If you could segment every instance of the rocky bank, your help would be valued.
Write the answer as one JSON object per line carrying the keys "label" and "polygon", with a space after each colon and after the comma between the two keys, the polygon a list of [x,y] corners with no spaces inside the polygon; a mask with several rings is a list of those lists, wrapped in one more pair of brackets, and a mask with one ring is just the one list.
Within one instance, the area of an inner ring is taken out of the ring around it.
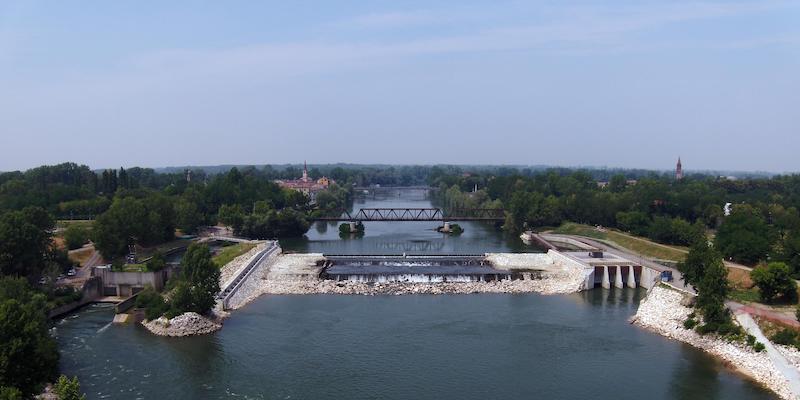
{"label": "rocky bank", "polygon": [[729,342],[711,335],[701,336],[693,330],[685,329],[682,324],[693,310],[682,305],[681,301],[686,294],[676,290],[662,286],[655,286],[641,303],[633,321],[637,325],[669,338],[677,340],[691,345],[718,357],[743,374],[768,388],[784,399],[794,399],[787,380],[783,376],[773,365],[766,352],[757,353],[749,347],[738,343]]}
{"label": "rocky bank", "polygon": [[216,317],[214,320],[193,312],[188,312],[170,319],[162,317],[152,321],[143,321],[142,325],[152,333],[161,336],[180,337],[207,334],[214,332],[222,328],[221,319]]}

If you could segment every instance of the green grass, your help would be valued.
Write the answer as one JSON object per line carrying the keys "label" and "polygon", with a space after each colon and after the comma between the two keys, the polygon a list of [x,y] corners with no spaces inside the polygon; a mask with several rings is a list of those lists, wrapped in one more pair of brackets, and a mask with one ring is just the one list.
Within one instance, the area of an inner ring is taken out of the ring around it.
{"label": "green grass", "polygon": [[126,272],[146,272],[146,265],[144,264],[125,264],[123,267],[123,271]]}
{"label": "green grass", "polygon": [[740,302],[748,302],[755,303],[760,302],[760,296],[759,292],[757,288],[746,289],[740,288],[732,288],[729,294],[728,298],[735,301]]}
{"label": "green grass", "polygon": [[239,256],[246,253],[255,247],[255,244],[249,243],[239,243],[234,245],[228,246],[222,249],[217,255],[213,257],[213,262],[220,268]]}
{"label": "green grass", "polygon": [[686,253],[685,249],[678,246],[670,246],[657,244],[647,239],[634,236],[608,228],[603,231],[599,231],[594,227],[575,223],[567,222],[558,228],[552,231],[553,233],[583,236],[604,241],[647,257],[666,260],[681,261],[685,258]]}
{"label": "green grass", "polygon": [[69,226],[79,226],[84,228],[88,230],[92,229],[94,222],[93,220],[60,220],[56,221],[56,228],[65,228]]}

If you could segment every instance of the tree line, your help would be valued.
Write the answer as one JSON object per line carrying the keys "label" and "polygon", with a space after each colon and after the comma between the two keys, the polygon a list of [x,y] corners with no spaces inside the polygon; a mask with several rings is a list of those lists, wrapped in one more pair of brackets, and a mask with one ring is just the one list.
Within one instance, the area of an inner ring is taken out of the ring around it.
{"label": "tree line", "polygon": [[616,174],[607,182],[598,183],[587,171],[576,171],[566,174],[549,171],[541,174],[530,176],[515,175],[501,176],[475,174],[456,176],[442,176],[435,182],[440,188],[435,195],[437,203],[446,207],[467,206],[503,207],[506,211],[505,229],[512,232],[558,226],[567,221],[615,228],[662,243],[690,246],[710,232],[714,233],[715,246],[725,258],[748,265],[769,261],[779,261],[787,264],[795,277],[800,277],[800,177],[796,175],[737,180],[706,176],[691,177],[680,180],[655,174],[635,180]]}

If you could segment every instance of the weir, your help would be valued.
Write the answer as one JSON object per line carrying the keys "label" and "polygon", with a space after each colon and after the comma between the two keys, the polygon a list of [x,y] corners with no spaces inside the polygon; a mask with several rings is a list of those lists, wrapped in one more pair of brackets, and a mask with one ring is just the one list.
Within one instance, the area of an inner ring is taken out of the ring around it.
{"label": "weir", "polygon": [[319,276],[324,279],[343,281],[385,283],[394,282],[425,283],[466,282],[483,282],[511,280],[541,279],[541,271],[536,270],[518,271],[501,270],[494,268],[484,255],[411,256],[397,255],[362,256],[347,256],[325,255],[326,262]]}

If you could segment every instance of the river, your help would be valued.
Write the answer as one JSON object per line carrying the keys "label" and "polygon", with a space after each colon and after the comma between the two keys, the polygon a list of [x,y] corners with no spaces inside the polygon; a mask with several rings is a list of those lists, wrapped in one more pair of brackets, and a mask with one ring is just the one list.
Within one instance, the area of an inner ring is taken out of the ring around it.
{"label": "river", "polygon": [[[641,289],[596,290],[560,296],[484,294],[478,295],[346,296],[264,296],[233,314],[221,331],[209,336],[176,339],[152,336],[138,325],[112,325],[113,308],[96,304],[58,321],[55,329],[61,349],[62,372],[78,376],[89,399],[197,399],[214,398],[287,399],[438,399],[535,398],[550,399],[599,398],[638,399],[774,399],[771,394],[704,353],[689,346],[660,337],[627,323],[645,292]],[[433,231],[434,223],[367,223],[365,238],[340,240],[336,227],[312,228],[306,240],[281,243],[293,251],[393,253],[403,252],[470,253],[490,251],[538,251],[478,223],[466,223],[464,235],[447,238]],[[357,207],[430,206],[424,195],[402,192],[381,197],[357,200]]]}

